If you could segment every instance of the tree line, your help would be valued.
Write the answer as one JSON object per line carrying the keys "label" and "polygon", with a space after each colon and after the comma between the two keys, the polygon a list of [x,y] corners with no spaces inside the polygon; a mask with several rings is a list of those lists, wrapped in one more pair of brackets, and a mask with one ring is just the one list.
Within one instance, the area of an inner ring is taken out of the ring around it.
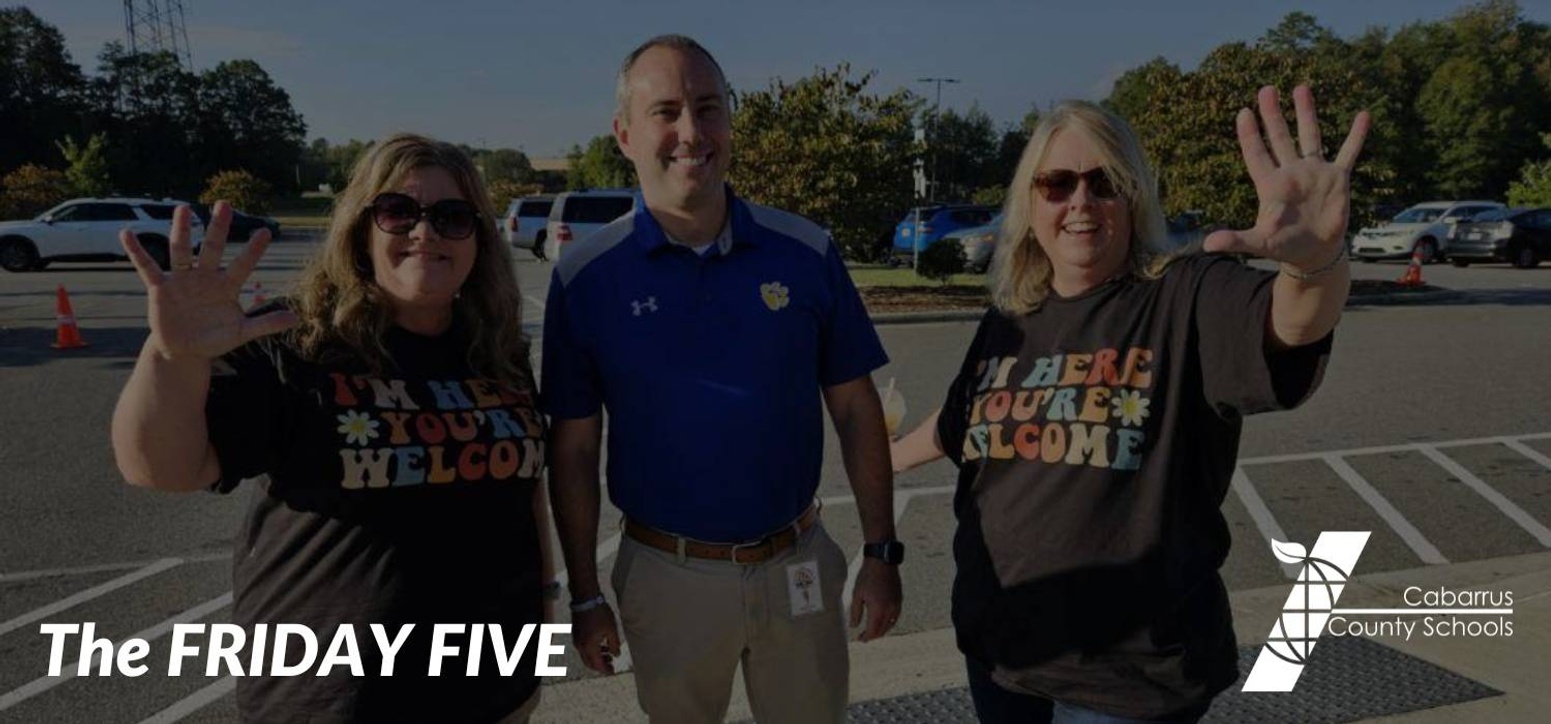
{"label": "tree line", "polygon": [[[1213,224],[1246,225],[1253,220],[1256,202],[1231,129],[1235,112],[1251,104],[1259,85],[1310,83],[1320,106],[1326,144],[1338,144],[1357,109],[1368,108],[1376,121],[1354,179],[1353,228],[1401,205],[1432,199],[1503,198],[1514,204],[1551,204],[1551,27],[1527,20],[1513,0],[1485,0],[1440,21],[1411,23],[1393,31],[1379,26],[1344,39],[1306,13],[1293,12],[1256,39],[1222,44],[1190,71],[1160,57],[1122,74],[1103,103],[1132,123],[1158,172],[1166,211],[1201,211]],[[286,95],[254,61],[230,61],[198,74],[182,69],[171,55],[130,54],[114,42],[105,46],[92,78],[71,63],[59,32],[22,7],[0,11],[0,203],[51,188],[192,197],[220,171],[244,170],[279,196],[343,183],[366,141],[302,143],[307,126]],[[1017,122],[999,126],[980,108],[939,111],[908,90],[880,91],[873,73],[855,73],[845,63],[793,81],[777,80],[754,90],[731,89],[735,145],[732,182],[747,198],[805,214],[828,228],[853,258],[868,258],[884,248],[895,223],[916,203],[913,174],[918,166],[936,180],[931,199],[998,204],[1039,113],[1034,106]],[[539,173],[518,149],[469,149],[501,207],[509,198],[530,193],[636,185],[633,170],[607,134],[570,149],[568,174]]]}
{"label": "tree line", "polygon": [[0,173],[5,174],[5,195],[13,213],[36,211],[25,207],[52,191],[73,194],[123,193],[136,195],[193,197],[219,172],[239,169],[287,194],[294,191],[306,125],[286,94],[256,61],[226,61],[200,73],[185,69],[171,53],[130,53],[118,42],[107,43],[99,55],[96,74],[88,76],[71,60],[60,31],[24,7],[0,8],[0,139]]}

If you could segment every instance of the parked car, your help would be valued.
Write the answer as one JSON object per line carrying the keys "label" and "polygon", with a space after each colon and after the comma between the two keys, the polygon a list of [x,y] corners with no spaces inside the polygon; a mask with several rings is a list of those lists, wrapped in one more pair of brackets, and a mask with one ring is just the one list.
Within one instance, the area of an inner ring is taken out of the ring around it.
{"label": "parked car", "polygon": [[947,234],[956,230],[986,225],[999,209],[993,206],[953,204],[921,207],[911,210],[896,226],[889,263],[892,267],[910,263],[917,248],[924,250]]}
{"label": "parked car", "polygon": [[1199,210],[1189,210],[1166,220],[1169,247],[1172,250],[1201,245],[1209,230],[1204,221],[1204,212]]}
{"label": "parked car", "polygon": [[1381,227],[1361,229],[1354,237],[1351,245],[1353,255],[1365,262],[1381,259],[1407,259],[1419,252],[1423,263],[1431,263],[1445,259],[1455,225],[1485,211],[1503,208],[1503,204],[1490,201],[1438,201],[1418,204],[1400,213],[1389,223]]}
{"label": "parked car", "polygon": [[500,224],[502,233],[506,241],[516,248],[529,249],[537,258],[544,259],[543,241],[547,236],[547,223],[554,201],[554,195],[536,195],[512,199]]}
{"label": "parked car", "polygon": [[[153,259],[164,269],[169,267],[168,243],[173,209],[181,202],[138,198],[81,198],[64,202],[28,221],[0,222],[0,268],[13,272],[40,270],[54,262],[127,261],[118,240],[119,229],[129,228]],[[202,235],[203,223],[196,217],[193,221],[196,239]]]}
{"label": "parked car", "polygon": [[1456,237],[1450,247],[1450,260],[1455,266],[1464,267],[1474,262],[1508,262],[1519,268],[1533,268],[1543,260],[1551,258],[1551,208],[1505,208],[1479,214],[1471,220],[1458,226]]}
{"label": "parked car", "polygon": [[555,199],[549,214],[541,258],[558,259],[567,245],[586,238],[609,223],[633,211],[636,194],[631,190],[609,190],[579,191],[560,193]]}
{"label": "parked car", "polygon": [[963,249],[966,261],[966,271],[973,273],[984,273],[988,270],[996,245],[996,240],[1002,221],[1002,213],[996,213],[986,225],[963,228],[944,234],[940,240],[944,243],[958,242]]}
{"label": "parked car", "polygon": [[[269,229],[272,239],[278,239],[281,234],[281,226],[276,218],[252,215],[234,208],[228,230],[227,242],[247,242],[254,232],[262,228]],[[203,204],[190,205],[198,219],[208,227],[212,208]],[[170,219],[170,211],[165,218]],[[174,204],[183,202],[168,201]]]}

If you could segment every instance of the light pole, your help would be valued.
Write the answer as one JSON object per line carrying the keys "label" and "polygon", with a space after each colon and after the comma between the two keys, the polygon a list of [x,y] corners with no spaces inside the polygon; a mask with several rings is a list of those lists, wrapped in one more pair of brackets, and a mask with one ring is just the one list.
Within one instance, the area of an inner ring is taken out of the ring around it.
{"label": "light pole", "polygon": [[936,141],[936,133],[940,108],[941,87],[943,83],[954,84],[961,82],[959,79],[943,77],[925,77],[917,79],[917,82],[934,84],[935,88],[933,111],[933,119],[931,139],[932,151],[932,166],[928,194],[929,201],[934,201],[937,189],[937,169],[938,165]]}

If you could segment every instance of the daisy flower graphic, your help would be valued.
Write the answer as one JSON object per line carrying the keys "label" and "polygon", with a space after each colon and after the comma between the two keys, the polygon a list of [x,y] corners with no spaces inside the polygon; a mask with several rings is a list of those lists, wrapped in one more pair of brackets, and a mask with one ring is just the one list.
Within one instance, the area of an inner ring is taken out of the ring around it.
{"label": "daisy flower graphic", "polygon": [[358,445],[364,445],[377,436],[378,421],[370,419],[365,413],[353,410],[337,416],[341,424],[337,429],[339,433],[343,434],[347,443]]}
{"label": "daisy flower graphic", "polygon": [[1113,416],[1120,418],[1123,425],[1128,426],[1140,426],[1148,415],[1148,409],[1151,399],[1143,398],[1139,390],[1122,390],[1112,398]]}

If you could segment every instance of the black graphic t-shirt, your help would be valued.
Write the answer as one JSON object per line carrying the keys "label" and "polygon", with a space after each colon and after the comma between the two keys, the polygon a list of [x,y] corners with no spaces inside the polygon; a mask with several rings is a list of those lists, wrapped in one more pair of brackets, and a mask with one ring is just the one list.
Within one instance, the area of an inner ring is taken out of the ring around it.
{"label": "black graphic t-shirt", "polygon": [[953,616],[960,649],[994,669],[994,678],[1008,687],[1123,716],[1158,717],[1204,702],[1236,680],[1236,651],[1226,593],[1218,572],[1231,542],[1221,508],[1235,465],[1243,415],[1295,406],[1317,387],[1331,338],[1287,352],[1265,352],[1273,276],[1212,254],[1177,259],[1156,281],[1120,277],[1073,298],[1052,297],[1035,313],[1012,317],[988,310],[943,406],[938,429],[944,448],[960,470],[954,506],[959,522],[954,543],[958,571],[953,590]]}
{"label": "black graphic t-shirt", "polygon": [[[512,389],[473,374],[466,360],[467,338],[457,324],[435,339],[393,328],[383,340],[396,365],[388,375],[370,375],[362,365],[322,366],[303,361],[282,337],[263,338],[231,352],[217,363],[206,410],[209,432],[223,471],[215,490],[230,491],[241,479],[260,477],[250,510],[234,547],[234,623],[248,627],[250,646],[257,624],[269,624],[271,647],[276,623],[305,624],[317,635],[320,663],[340,624],[353,624],[365,676],[336,665],[327,677],[315,676],[317,666],[295,677],[249,676],[238,679],[237,699],[245,720],[269,722],[398,721],[494,721],[518,708],[536,688],[531,641],[514,676],[500,677],[487,636],[478,677],[466,676],[468,635],[448,639],[461,653],[443,660],[441,677],[426,676],[433,624],[501,624],[506,648],[513,648],[524,624],[542,622],[539,544],[531,506],[544,461],[544,427],[531,389]],[[395,658],[392,678],[380,676],[380,654],[368,624],[384,624],[390,638],[410,622],[416,625]],[[303,655],[294,641],[286,660],[294,665]]]}

